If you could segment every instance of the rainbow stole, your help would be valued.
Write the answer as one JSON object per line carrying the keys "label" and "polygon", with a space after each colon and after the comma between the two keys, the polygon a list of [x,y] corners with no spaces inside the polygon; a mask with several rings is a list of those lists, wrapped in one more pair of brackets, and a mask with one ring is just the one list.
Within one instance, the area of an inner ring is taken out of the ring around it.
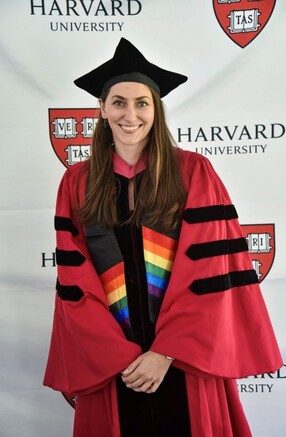
{"label": "rainbow stole", "polygon": [[[150,310],[150,318],[155,324],[166,289],[168,285],[178,244],[177,240],[166,235],[149,228],[142,226],[143,247],[145,264],[149,306]],[[131,329],[126,288],[124,269],[124,261],[120,262],[111,267],[100,275],[101,282],[105,291],[110,311],[126,333]]]}
{"label": "rainbow stole", "polygon": [[125,280],[124,267],[123,260],[100,275],[100,279],[106,294],[107,299],[110,311],[114,317],[121,326],[124,332],[127,332],[131,329],[129,313]]}
{"label": "rainbow stole", "polygon": [[168,286],[172,270],[178,243],[177,240],[147,227],[142,227],[143,245],[148,295],[150,318],[153,323],[156,323],[158,315],[166,290]]}

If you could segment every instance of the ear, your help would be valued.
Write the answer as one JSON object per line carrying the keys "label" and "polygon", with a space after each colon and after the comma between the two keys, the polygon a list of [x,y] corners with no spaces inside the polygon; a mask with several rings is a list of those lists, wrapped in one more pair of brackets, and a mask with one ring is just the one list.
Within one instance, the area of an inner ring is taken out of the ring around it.
{"label": "ear", "polygon": [[106,119],[107,118],[106,116],[105,105],[102,99],[100,98],[99,97],[98,101],[100,108],[102,118]]}

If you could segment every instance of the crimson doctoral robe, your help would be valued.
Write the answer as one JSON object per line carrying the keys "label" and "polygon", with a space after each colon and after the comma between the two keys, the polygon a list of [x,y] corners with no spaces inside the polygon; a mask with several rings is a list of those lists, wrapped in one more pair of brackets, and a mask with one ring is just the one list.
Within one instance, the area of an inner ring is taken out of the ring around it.
{"label": "crimson doctoral robe", "polygon": [[[275,371],[282,366],[282,360],[258,283],[242,234],[234,207],[224,186],[208,160],[201,155],[177,149],[181,175],[188,192],[178,244],[174,256],[166,268],[171,271],[156,324],[156,336],[150,350],[174,357],[173,365],[185,371],[192,437],[247,437],[251,434],[239,400],[235,379],[251,375]],[[112,299],[126,301],[122,285],[122,261],[109,270],[107,287],[94,267],[86,242],[85,229],[79,225],[75,214],[78,186],[80,202],[85,198],[86,174],[82,171],[85,164],[81,163],[68,169],[63,178],[59,189],[56,212],[58,278],[53,330],[44,384],[62,392],[76,395],[79,400],[76,410],[74,437],[120,437],[120,430],[115,379],[142,351],[136,343],[126,338],[122,321],[126,315],[126,306],[113,314],[108,285],[114,284]],[[143,227],[143,235],[148,244],[143,250],[147,260],[150,249],[160,265],[162,256],[160,250],[156,253],[159,243],[164,236],[156,230]]]}

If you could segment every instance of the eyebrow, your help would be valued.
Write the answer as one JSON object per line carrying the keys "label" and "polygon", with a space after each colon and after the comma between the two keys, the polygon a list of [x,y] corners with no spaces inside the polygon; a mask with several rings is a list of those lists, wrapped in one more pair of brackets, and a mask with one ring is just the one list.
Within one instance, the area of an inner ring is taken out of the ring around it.
{"label": "eyebrow", "polygon": [[[151,98],[147,96],[142,96],[135,98],[136,101],[144,99],[148,99],[151,100]],[[110,98],[116,98],[124,100],[126,100],[126,98],[122,96],[118,95],[114,95]]]}

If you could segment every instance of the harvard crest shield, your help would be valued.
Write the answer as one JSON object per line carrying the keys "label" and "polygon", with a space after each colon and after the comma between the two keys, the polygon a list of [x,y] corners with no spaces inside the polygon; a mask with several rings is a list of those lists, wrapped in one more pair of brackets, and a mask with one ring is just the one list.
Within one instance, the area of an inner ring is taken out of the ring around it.
{"label": "harvard crest shield", "polygon": [[100,108],[90,108],[88,109],[49,109],[49,127],[51,144],[56,154],[62,163],[67,167],[84,160],[90,156],[90,150],[94,128],[100,114]]}
{"label": "harvard crest shield", "polygon": [[250,255],[252,259],[253,266],[256,271],[258,276],[259,282],[263,281],[269,272],[272,266],[274,261],[275,251],[275,228],[274,224],[255,224],[251,225],[241,225],[242,230],[248,244],[248,248]]}
{"label": "harvard crest shield", "polygon": [[224,32],[238,45],[243,48],[249,44],[254,38],[258,36],[269,20],[274,9],[276,0],[213,0],[214,11],[217,19]]}

